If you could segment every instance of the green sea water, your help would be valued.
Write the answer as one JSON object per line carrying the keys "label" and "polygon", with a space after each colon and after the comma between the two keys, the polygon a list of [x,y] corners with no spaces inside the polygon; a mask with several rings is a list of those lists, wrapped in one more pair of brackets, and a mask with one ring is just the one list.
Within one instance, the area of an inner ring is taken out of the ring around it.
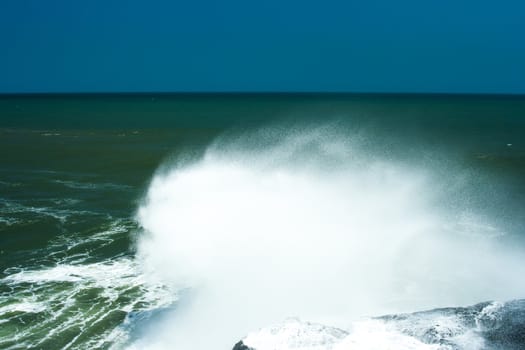
{"label": "green sea water", "polygon": [[471,185],[480,195],[469,200],[474,207],[487,211],[508,224],[511,239],[522,245],[525,225],[525,96],[461,95],[263,94],[103,94],[95,95],[0,95],[0,349],[86,349],[122,347],[139,332],[142,323],[159,311],[171,308],[176,304],[177,294],[161,283],[153,283],[141,273],[140,264],[135,258],[135,238],[142,233],[135,219],[136,210],[156,170],[164,164],[199,159],[215,138],[278,124],[285,131],[298,125],[321,125],[325,123],[340,123],[369,139],[368,147],[400,161],[416,157],[441,157],[459,163],[472,174]]}

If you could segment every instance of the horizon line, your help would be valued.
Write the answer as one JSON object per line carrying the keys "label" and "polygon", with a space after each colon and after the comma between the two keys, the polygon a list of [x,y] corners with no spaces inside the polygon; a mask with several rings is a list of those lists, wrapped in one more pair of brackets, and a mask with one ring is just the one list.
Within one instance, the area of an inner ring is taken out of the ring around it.
{"label": "horizon line", "polygon": [[83,95],[87,96],[92,95],[384,95],[402,96],[407,95],[436,96],[499,96],[518,97],[525,96],[525,92],[521,93],[501,92],[412,92],[408,91],[398,92],[376,91],[86,91],[62,92],[58,91],[44,92],[0,92],[0,96],[32,96]]}

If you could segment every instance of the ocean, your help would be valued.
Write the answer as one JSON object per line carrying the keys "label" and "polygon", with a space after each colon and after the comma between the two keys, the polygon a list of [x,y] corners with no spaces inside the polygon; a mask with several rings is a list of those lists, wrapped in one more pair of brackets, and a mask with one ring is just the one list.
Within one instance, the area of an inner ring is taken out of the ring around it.
{"label": "ocean", "polygon": [[[320,94],[72,94],[0,95],[0,349],[172,349],[190,350],[231,348],[248,333],[293,316],[351,331],[353,322],[365,318],[440,308],[467,306],[495,300],[502,303],[525,297],[525,110],[525,96],[496,95]],[[413,349],[476,349],[491,349],[489,339],[444,342],[405,331],[404,337],[414,337]],[[485,334],[473,325],[468,332]],[[332,349],[320,345],[303,349]],[[403,337],[398,348],[408,348]]]}

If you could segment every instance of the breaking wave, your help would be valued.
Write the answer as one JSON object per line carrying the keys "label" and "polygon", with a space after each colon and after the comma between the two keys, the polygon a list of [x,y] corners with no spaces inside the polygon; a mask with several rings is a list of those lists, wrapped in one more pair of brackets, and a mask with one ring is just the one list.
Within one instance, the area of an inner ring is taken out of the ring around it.
{"label": "breaking wave", "polygon": [[138,242],[138,260],[145,273],[174,288],[186,291],[172,314],[164,318],[132,344],[131,348],[149,349],[177,348],[183,350],[226,349],[251,331],[291,316],[346,328],[361,317],[418,310],[451,305],[467,305],[486,300],[506,300],[523,296],[525,288],[519,269],[525,261],[522,246],[507,243],[508,229],[471,205],[474,197],[490,200],[468,186],[470,174],[453,162],[444,161],[427,150],[411,153],[410,159],[383,150],[361,134],[330,126],[298,130],[268,129],[246,135],[219,139],[199,160],[162,167],[155,176],[136,216],[144,231]]}

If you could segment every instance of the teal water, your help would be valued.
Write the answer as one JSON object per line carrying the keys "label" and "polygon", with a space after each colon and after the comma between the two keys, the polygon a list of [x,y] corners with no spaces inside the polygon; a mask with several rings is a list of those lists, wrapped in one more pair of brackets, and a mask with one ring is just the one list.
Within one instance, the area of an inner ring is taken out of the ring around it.
{"label": "teal water", "polygon": [[280,125],[285,130],[299,124],[342,123],[370,138],[369,148],[396,160],[441,157],[460,164],[473,175],[469,184],[481,195],[466,199],[470,205],[505,222],[510,238],[521,246],[525,225],[525,96],[507,96],[270,94],[229,95],[211,94],[149,94],[141,95],[0,95],[0,349],[84,349],[120,347],[134,337],[141,323],[157,311],[174,307],[178,295],[166,286],[143,275],[135,255],[135,236],[142,234],[135,219],[135,212],[157,168],[165,163],[198,159],[215,138],[233,130],[237,133],[267,125]]}

